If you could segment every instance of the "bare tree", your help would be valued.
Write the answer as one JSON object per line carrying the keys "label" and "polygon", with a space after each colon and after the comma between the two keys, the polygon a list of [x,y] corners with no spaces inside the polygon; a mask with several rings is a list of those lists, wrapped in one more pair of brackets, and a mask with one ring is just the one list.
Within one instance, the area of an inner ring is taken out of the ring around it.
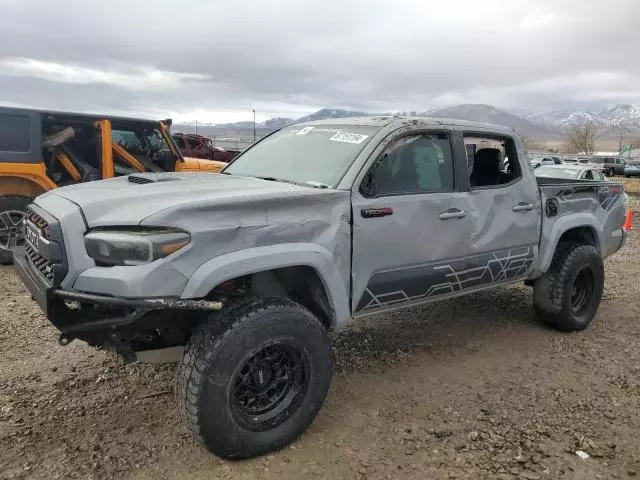
{"label": "bare tree", "polygon": [[595,149],[595,141],[596,129],[594,124],[590,122],[587,122],[583,124],[574,126],[567,137],[567,148],[571,153],[592,154]]}

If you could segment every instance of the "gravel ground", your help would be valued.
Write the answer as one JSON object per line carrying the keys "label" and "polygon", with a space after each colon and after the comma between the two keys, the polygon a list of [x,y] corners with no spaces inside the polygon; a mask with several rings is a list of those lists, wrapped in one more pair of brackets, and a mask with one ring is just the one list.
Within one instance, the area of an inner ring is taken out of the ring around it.
{"label": "gravel ground", "polygon": [[[110,355],[77,342],[63,348],[56,344],[56,332],[27,294],[11,268],[0,268],[0,443],[0,479],[11,478],[249,479],[318,478],[336,479],[561,478],[571,479],[622,478],[640,475],[640,333],[639,316],[640,239],[636,229],[624,250],[607,260],[605,294],[594,324],[586,332],[561,334],[542,327],[534,318],[531,289],[518,285],[370,319],[334,336],[336,368],[332,387],[324,408],[307,433],[288,449],[255,460],[231,463],[204,452],[188,435],[176,416],[173,394],[174,365],[121,365]],[[640,211],[640,196],[632,197],[634,211]],[[575,451],[587,452],[589,459],[579,459]]]}

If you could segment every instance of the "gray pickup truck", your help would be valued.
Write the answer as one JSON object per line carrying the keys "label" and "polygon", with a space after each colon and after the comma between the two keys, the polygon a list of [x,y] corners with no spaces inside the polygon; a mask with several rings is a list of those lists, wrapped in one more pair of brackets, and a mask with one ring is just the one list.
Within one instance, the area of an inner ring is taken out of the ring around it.
{"label": "gray pickup truck", "polygon": [[376,117],[319,121],[290,126],[271,134],[235,159],[221,174],[149,173],[60,188],[36,198],[25,218],[26,247],[14,256],[18,273],[49,319],[59,330],[62,345],[76,339],[115,350],[124,360],[134,361],[141,352],[171,348],[183,350],[177,377],[177,401],[187,426],[207,449],[225,458],[248,458],[282,447],[303,433],[320,410],[329,387],[333,362],[327,333],[365,315],[466,294],[522,280],[534,288],[534,309],[543,322],[561,331],[582,330],[592,321],[600,302],[604,280],[603,259],[621,248],[625,240],[623,186],[611,182],[536,178],[516,133],[503,127],[444,119]]}

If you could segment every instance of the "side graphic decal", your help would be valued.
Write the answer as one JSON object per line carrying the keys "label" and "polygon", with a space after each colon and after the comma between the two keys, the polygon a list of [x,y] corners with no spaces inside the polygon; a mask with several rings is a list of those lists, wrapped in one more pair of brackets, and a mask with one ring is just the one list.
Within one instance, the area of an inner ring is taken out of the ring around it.
{"label": "side graphic decal", "polygon": [[463,290],[487,284],[512,280],[524,276],[531,266],[534,258],[534,247],[520,247],[512,249],[473,256],[460,260],[408,267],[375,273],[358,304],[355,312],[362,312],[391,306],[395,304],[418,301],[425,298],[454,293]]}
{"label": "side graphic decal", "polygon": [[584,186],[561,189],[555,196],[562,202],[567,202],[582,193],[591,193],[594,189],[597,194],[599,203],[604,210],[609,210],[613,207],[620,196],[623,190],[620,185],[606,186],[597,185],[593,186]]}

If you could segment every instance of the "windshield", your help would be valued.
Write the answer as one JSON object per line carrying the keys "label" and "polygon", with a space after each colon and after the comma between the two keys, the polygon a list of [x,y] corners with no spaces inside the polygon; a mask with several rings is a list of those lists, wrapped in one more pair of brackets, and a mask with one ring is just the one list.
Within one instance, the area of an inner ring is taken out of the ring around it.
{"label": "windshield", "polygon": [[552,178],[577,179],[580,172],[580,170],[574,169],[569,169],[553,167],[549,167],[541,166],[535,170],[536,177],[537,176]]}
{"label": "windshield", "polygon": [[285,128],[266,138],[240,156],[222,172],[227,174],[267,178],[319,187],[336,187],[342,177],[360,152],[378,130],[376,127],[362,126],[319,125],[317,126],[293,126]]}

